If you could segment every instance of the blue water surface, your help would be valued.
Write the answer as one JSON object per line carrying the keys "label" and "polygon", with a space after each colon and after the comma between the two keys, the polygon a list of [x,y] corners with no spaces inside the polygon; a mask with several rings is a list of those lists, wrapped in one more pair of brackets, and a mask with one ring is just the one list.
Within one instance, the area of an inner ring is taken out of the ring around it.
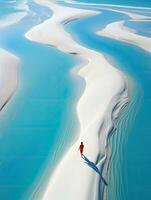
{"label": "blue water surface", "polygon": [[[27,2],[30,9],[26,18],[17,24],[0,30],[0,47],[12,52],[18,56],[21,60],[21,64],[19,68],[19,84],[15,95],[1,113],[0,118],[0,199],[5,200],[36,199],[37,194],[41,192],[58,161],[76,136],[75,135],[78,128],[78,123],[76,117],[76,103],[84,87],[84,82],[79,78],[71,74],[71,69],[78,62],[74,56],[70,56],[59,51],[54,48],[27,40],[23,34],[33,26],[48,18],[52,13],[45,7],[38,6],[31,0]],[[133,45],[96,35],[94,32],[103,28],[109,23],[120,20],[129,20],[128,16],[111,11],[99,10],[103,13],[93,17],[76,21],[66,26],[66,30],[73,34],[74,38],[87,47],[102,52],[108,60],[125,73],[129,78],[129,87],[130,103],[122,114],[117,124],[117,129],[110,141],[112,152],[107,178],[108,185],[107,190],[107,200],[134,200],[151,199],[151,155],[150,150],[151,138],[150,134],[151,130],[150,120],[151,110],[151,75],[150,70],[151,56],[148,52]],[[0,9],[0,17],[12,13],[19,11],[15,8],[19,1],[16,2],[0,0],[3,9]],[[117,0],[99,1],[94,1],[94,3],[106,3],[145,6],[150,6],[150,1],[122,1]],[[150,23],[143,24],[138,22],[126,22],[130,27],[137,29],[138,34],[148,34]],[[139,28],[144,26],[145,33]]]}
{"label": "blue water surface", "polygon": [[3,48],[13,53],[19,57],[21,61],[19,68],[19,82],[17,90],[14,96],[1,113],[0,118],[0,199],[5,200],[12,200],[29,199],[35,196],[35,191],[41,192],[58,161],[69,146],[75,137],[75,132],[77,131],[78,123],[76,117],[76,102],[82,91],[82,85],[84,86],[78,77],[72,75],[71,70],[78,62],[74,57],[63,53],[51,47],[32,42],[26,39],[24,35],[31,27],[41,22],[51,16],[51,13],[49,9],[36,5],[33,1],[29,1],[28,4],[30,11],[27,16],[27,17],[17,24],[1,29],[0,36],[1,36],[0,43],[1,48]]}
{"label": "blue water surface", "polygon": [[107,24],[116,21],[129,19],[125,15],[109,11],[102,11],[103,13],[97,16],[87,19],[76,21],[66,26],[66,29],[82,44],[90,48],[101,52],[105,55],[109,62],[111,62],[118,68],[124,72],[129,78],[129,97],[130,101],[128,106],[123,113],[117,125],[117,129],[114,134],[110,142],[112,147],[113,154],[111,157],[110,168],[108,172],[108,176],[107,199],[110,200],[134,200],[151,199],[151,153],[150,149],[151,143],[151,125],[150,121],[151,109],[151,70],[150,71],[151,63],[151,57],[150,53],[135,46],[122,42],[104,37],[98,36],[93,32],[101,29]]}
{"label": "blue water surface", "polygon": [[140,21],[136,22],[138,21],[132,22],[134,21],[129,21],[125,23],[126,26],[135,30],[136,30],[136,34],[137,33],[140,35],[147,37],[151,37],[151,23],[148,21],[149,22],[145,21],[140,22],[142,21]]}
{"label": "blue water surface", "polygon": [[142,6],[151,7],[151,2],[150,0],[146,1],[142,0],[132,0],[134,1],[130,0],[75,0],[78,2],[90,3],[103,4],[110,4],[119,5],[134,6]]}

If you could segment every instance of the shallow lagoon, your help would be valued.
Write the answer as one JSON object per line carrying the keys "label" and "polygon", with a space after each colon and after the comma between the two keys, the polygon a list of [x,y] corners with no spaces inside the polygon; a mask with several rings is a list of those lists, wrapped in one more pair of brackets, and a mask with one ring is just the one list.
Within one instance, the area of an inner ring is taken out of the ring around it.
{"label": "shallow lagoon", "polygon": [[75,113],[76,102],[83,89],[84,83],[77,77],[71,74],[71,70],[78,62],[74,57],[63,53],[51,47],[35,43],[27,40],[24,35],[28,29],[47,18],[51,15],[50,11],[46,8],[41,7],[31,2],[29,2],[30,11],[28,16],[19,23],[1,30],[1,47],[8,50],[18,56],[21,60],[21,64],[19,68],[19,84],[15,95],[1,114],[0,119],[0,161],[1,165],[0,170],[0,195],[1,199],[10,200],[27,199],[31,197],[34,192],[40,188],[40,193],[48,177],[60,159],[60,158],[74,139],[78,124]]}
{"label": "shallow lagoon", "polygon": [[[1,165],[0,170],[0,195],[2,199],[10,200],[27,199],[44,184],[45,177],[48,175],[48,170],[51,173],[61,156],[66,150],[68,145],[72,143],[78,124],[75,113],[76,103],[84,87],[84,82],[79,78],[71,75],[70,71],[74,65],[78,63],[74,56],[70,56],[50,47],[34,43],[27,40],[23,36],[26,31],[34,25],[41,22],[50,16],[48,9],[38,6],[29,0],[30,7],[33,12],[28,13],[28,16],[19,23],[1,31],[1,37],[0,41],[1,47],[9,50],[19,56],[22,60],[19,72],[19,85],[16,94],[6,109],[2,113],[0,119],[0,130],[1,134],[0,147],[0,161]],[[150,101],[151,97],[150,86],[151,86],[150,69],[151,58],[150,54],[132,45],[95,35],[94,32],[107,24],[115,20],[128,19],[126,16],[115,12],[103,11],[101,15],[71,23],[65,27],[70,32],[83,44],[90,48],[103,52],[111,62],[129,76],[130,80],[133,84],[130,90],[130,102],[127,108],[123,112],[120,119],[117,123],[117,129],[111,140],[112,151],[110,167],[108,173],[108,185],[107,195],[108,199],[117,200],[138,200],[151,198],[150,190],[151,186],[150,184],[151,174],[150,170],[151,166],[150,146],[151,142],[150,132],[151,128],[149,117],[151,113]],[[38,14],[40,8],[42,9],[40,17]],[[2,14],[7,13],[6,9]],[[35,12],[35,17],[31,18]]]}
{"label": "shallow lagoon", "polygon": [[[118,200],[135,200],[150,199],[151,195],[150,191],[151,187],[150,179],[151,181],[151,158],[150,153],[151,135],[150,137],[151,127],[150,121],[151,107],[150,103],[151,95],[151,72],[150,74],[151,55],[147,52],[133,45],[126,44],[126,43],[98,36],[94,34],[94,30],[100,30],[106,24],[123,19],[129,19],[125,15],[119,14],[110,11],[102,11],[102,15],[97,16],[89,19],[80,20],[66,26],[66,29],[72,33],[82,44],[89,48],[103,52],[106,57],[118,68],[124,72],[129,78],[129,86],[130,100],[129,104],[120,117],[119,121],[117,123],[117,128],[110,140],[112,150],[111,161],[108,173],[108,181],[109,185],[107,189],[107,199]],[[143,22],[141,22],[137,31],[138,33]],[[150,26],[149,21],[147,26]],[[88,28],[91,27],[91,30]]]}

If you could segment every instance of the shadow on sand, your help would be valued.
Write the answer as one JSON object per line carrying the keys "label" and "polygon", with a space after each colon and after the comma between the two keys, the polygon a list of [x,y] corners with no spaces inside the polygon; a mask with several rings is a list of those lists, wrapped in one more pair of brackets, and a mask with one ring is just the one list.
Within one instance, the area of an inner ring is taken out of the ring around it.
{"label": "shadow on sand", "polygon": [[102,182],[107,186],[108,185],[106,181],[103,177],[102,174],[96,165],[96,164],[91,161],[85,156],[83,155],[82,157],[86,164],[96,172],[100,175]]}

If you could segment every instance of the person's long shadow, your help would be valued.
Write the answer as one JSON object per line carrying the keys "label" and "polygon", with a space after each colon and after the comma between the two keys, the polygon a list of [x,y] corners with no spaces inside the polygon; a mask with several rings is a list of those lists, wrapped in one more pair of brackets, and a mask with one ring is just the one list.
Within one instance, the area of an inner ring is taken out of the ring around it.
{"label": "person's long shadow", "polygon": [[102,182],[107,186],[108,185],[106,181],[103,177],[102,174],[96,165],[96,164],[91,161],[85,156],[83,155],[82,157],[87,165],[100,175]]}

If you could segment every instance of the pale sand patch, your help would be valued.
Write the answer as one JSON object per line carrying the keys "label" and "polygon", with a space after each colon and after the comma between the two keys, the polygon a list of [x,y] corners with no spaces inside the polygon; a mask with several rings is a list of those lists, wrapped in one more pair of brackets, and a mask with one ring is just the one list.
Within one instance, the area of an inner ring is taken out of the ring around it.
{"label": "pale sand patch", "polygon": [[[106,158],[107,154],[107,139],[109,134],[113,127],[113,121],[118,115],[122,107],[127,101],[127,94],[125,78],[121,72],[120,72],[110,64],[108,62],[102,54],[84,47],[77,43],[71,36],[71,35],[64,30],[64,24],[72,20],[88,16],[96,15],[98,12],[91,11],[60,6],[47,0],[36,0],[37,3],[47,6],[53,11],[52,17],[41,24],[31,29],[26,35],[28,39],[45,44],[54,46],[62,51],[69,53],[75,53],[84,60],[81,68],[78,73],[86,81],[86,87],[77,105],[77,111],[80,124],[80,129],[79,138],[71,148],[70,148],[57,167],[54,173],[49,180],[45,191],[41,198],[44,200],[49,200],[51,199],[58,200],[62,199],[67,200],[94,200],[98,199],[99,193],[99,185],[100,175],[97,173],[81,159],[77,148],[82,140],[85,144],[85,148],[84,152],[88,159],[95,164],[95,165],[100,171],[100,167]],[[34,194],[35,200],[39,199],[39,194]],[[101,189],[103,190],[104,185],[103,183]]]}
{"label": "pale sand patch", "polygon": [[16,24],[24,18],[27,14],[26,12],[16,12],[18,13],[11,14],[4,17],[0,19],[0,28],[1,28],[15,24]]}
{"label": "pale sand patch", "polygon": [[63,1],[66,2],[70,4],[77,5],[82,5],[86,6],[84,5],[89,6],[100,6],[98,7],[102,6],[107,7],[122,8],[135,9],[151,10],[151,8],[147,7],[139,6],[128,6],[124,5],[112,4],[108,4],[96,3],[92,3],[80,2],[72,0],[67,0]]}
{"label": "pale sand patch", "polygon": [[110,24],[109,24],[102,30],[97,32],[98,35],[100,35],[111,38],[123,41],[128,43],[133,44],[142,48],[151,53],[151,38],[146,37],[139,35],[134,32],[136,31],[125,26],[124,25],[124,21],[117,21],[119,22],[114,22]]}
{"label": "pale sand patch", "polygon": [[[140,7],[120,5],[106,4],[102,4],[88,3],[76,2],[78,1],[65,0],[65,2],[68,2],[66,3],[77,5],[90,6],[90,8],[96,9],[107,10],[115,12],[120,13],[127,15],[134,20],[143,20],[147,21],[151,20],[151,17],[149,16],[144,15],[136,13],[139,11],[144,11],[145,13],[148,12],[150,13],[151,12],[151,8],[145,7]],[[129,12],[124,10],[122,9],[129,9]]]}

